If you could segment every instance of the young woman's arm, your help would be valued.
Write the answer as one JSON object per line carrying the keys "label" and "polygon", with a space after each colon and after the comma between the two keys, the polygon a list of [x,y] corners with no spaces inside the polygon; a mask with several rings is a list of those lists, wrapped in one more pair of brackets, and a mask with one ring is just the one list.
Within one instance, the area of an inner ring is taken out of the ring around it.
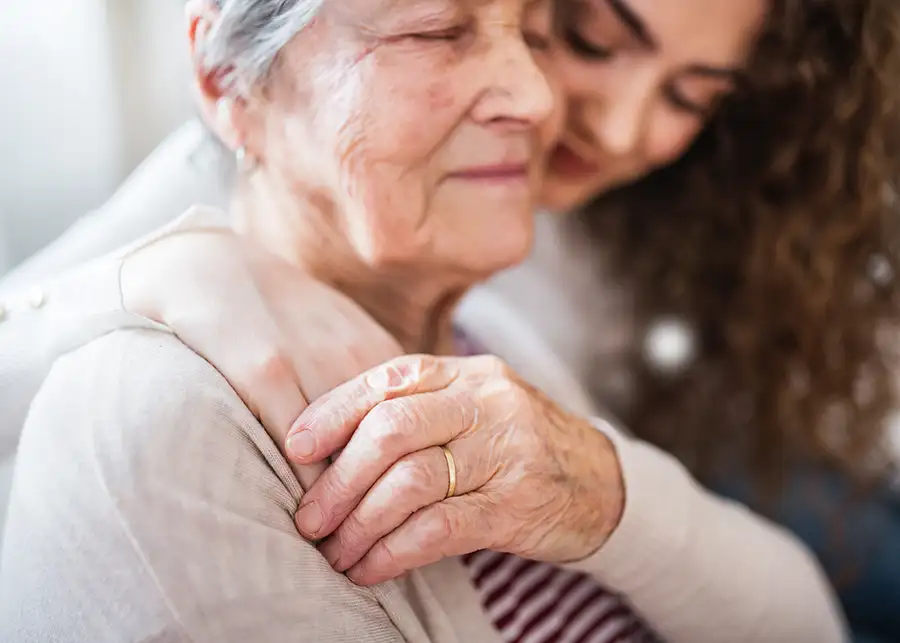
{"label": "young woman's arm", "polygon": [[[106,299],[148,324],[148,317],[164,323],[223,373],[248,406],[260,417],[278,445],[307,399],[317,397],[342,381],[392,356],[398,347],[354,305],[227,232],[213,231],[171,235],[129,256],[122,271],[125,307],[114,287]],[[838,641],[841,637],[841,620],[830,589],[813,559],[797,540],[758,517],[713,496],[699,486],[666,455],[639,443],[621,443],[627,502],[619,535],[585,567],[613,589],[627,593],[652,624],[678,640],[715,640],[731,623],[731,632],[751,641],[757,625],[772,640],[803,640],[803,635],[814,632],[818,641]],[[54,312],[50,292],[43,307],[22,314],[34,324],[20,323],[17,333],[51,336],[66,328],[71,314],[88,316],[93,305],[99,311],[98,320],[116,318],[100,300],[77,300],[85,309],[68,303]],[[325,309],[331,312],[328,325],[310,324],[310,316]],[[29,346],[29,341],[15,340],[10,333],[5,344],[0,336],[0,353],[15,346]],[[57,347],[30,353],[50,362]],[[276,291],[258,288],[261,283],[278,284]],[[216,272],[204,272],[203,265],[218,265]],[[316,364],[317,378],[303,370]],[[73,275],[69,294],[79,291]],[[648,493],[662,481],[658,496]],[[104,324],[94,324],[94,332],[104,332]]]}
{"label": "young woman's arm", "polygon": [[[196,352],[214,364],[278,440],[282,440],[295,418],[311,399],[361,372],[401,353],[394,339],[352,301],[247,243],[224,227],[224,214],[212,208],[194,207],[168,226],[116,252],[30,287],[3,290],[4,314],[0,326],[0,463],[11,461],[31,401],[56,359],[78,345],[113,331],[126,328],[145,328],[172,332]],[[281,294],[266,291],[263,282],[278,283]],[[220,265],[216,271],[207,271],[208,265]],[[0,488],[0,505],[6,496]]]}

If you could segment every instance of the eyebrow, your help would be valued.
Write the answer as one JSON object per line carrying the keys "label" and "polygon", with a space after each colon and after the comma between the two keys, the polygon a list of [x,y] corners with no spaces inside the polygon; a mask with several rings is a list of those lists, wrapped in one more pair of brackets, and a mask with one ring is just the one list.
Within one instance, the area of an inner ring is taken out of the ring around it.
{"label": "eyebrow", "polygon": [[639,41],[649,48],[656,49],[658,46],[656,39],[651,35],[644,22],[628,5],[626,0],[606,0],[611,9],[616,13],[619,18],[628,28]]}
{"label": "eyebrow", "polygon": [[[628,5],[627,0],[606,0],[609,6],[639,41],[647,47],[653,49],[658,49],[657,39],[651,34],[643,20]],[[738,82],[741,76],[740,72],[736,69],[715,67],[708,65],[697,64],[689,66],[682,71],[686,75],[701,76]]]}

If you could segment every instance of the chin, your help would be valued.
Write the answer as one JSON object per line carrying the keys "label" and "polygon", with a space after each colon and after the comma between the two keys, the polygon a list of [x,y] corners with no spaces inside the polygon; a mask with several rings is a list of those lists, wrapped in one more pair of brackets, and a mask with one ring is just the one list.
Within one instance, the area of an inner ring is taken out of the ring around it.
{"label": "chin", "polygon": [[598,192],[582,186],[578,186],[548,179],[540,194],[540,208],[561,213],[575,210],[587,203]]}
{"label": "chin", "polygon": [[581,209],[596,199],[612,191],[639,179],[641,175],[613,178],[609,176],[591,177],[584,180],[575,180],[549,172],[540,192],[540,208],[556,212],[566,212]]}
{"label": "chin", "polygon": [[517,266],[528,258],[533,247],[534,237],[534,215],[530,213],[528,219],[522,221],[517,224],[505,226],[501,229],[493,229],[482,235],[478,240],[472,239],[468,246],[466,264],[482,275],[487,277],[507,269]]}

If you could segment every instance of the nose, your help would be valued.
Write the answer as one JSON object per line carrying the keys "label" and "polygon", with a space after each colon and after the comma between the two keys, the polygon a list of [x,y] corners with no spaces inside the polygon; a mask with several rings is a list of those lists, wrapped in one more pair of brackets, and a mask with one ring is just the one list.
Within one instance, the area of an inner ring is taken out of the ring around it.
{"label": "nose", "polygon": [[536,62],[532,52],[523,41],[520,30],[516,29],[514,34],[510,34],[492,47],[480,64],[485,89],[473,112],[473,117],[480,122],[512,129],[530,129],[545,123],[554,112],[554,92],[547,78]]}
{"label": "nose", "polygon": [[640,148],[644,137],[652,101],[647,92],[627,92],[623,86],[614,95],[601,102],[594,102],[586,107],[585,121],[596,139],[608,154],[616,156],[624,156],[632,154]]}

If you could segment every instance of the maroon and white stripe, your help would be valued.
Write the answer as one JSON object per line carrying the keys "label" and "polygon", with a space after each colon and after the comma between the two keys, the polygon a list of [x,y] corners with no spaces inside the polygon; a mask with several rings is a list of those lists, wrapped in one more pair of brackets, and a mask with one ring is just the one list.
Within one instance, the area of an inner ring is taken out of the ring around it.
{"label": "maroon and white stripe", "polygon": [[616,595],[601,588],[590,576],[544,563],[526,560],[512,555],[489,551],[480,551],[463,557],[463,562],[481,596],[481,604],[506,643],[642,643],[656,640],[624,601]]}

